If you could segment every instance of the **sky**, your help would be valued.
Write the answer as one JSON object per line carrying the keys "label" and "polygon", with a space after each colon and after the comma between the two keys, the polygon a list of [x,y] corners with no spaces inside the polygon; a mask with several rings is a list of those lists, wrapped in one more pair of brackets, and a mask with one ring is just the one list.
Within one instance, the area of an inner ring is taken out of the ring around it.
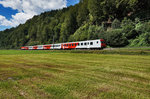
{"label": "sky", "polygon": [[27,20],[32,18],[34,15],[38,15],[42,13],[42,12],[49,11],[56,9],[61,9],[65,7],[67,7],[71,5],[75,5],[75,4],[79,3],[79,0],[0,0],[0,31],[2,31],[6,29],[10,29],[9,28],[18,26],[20,24],[24,24]]}

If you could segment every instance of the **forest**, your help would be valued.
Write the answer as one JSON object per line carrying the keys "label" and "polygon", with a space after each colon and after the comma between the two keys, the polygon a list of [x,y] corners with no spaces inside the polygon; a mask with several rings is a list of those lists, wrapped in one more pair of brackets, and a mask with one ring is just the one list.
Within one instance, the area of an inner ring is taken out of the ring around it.
{"label": "forest", "polygon": [[70,7],[57,10],[53,10],[48,12],[45,12],[39,15],[35,16],[24,24],[20,24],[20,25],[14,28],[3,30],[5,31],[0,31],[0,49],[17,49],[23,46],[25,46],[47,44],[53,43],[53,39],[55,43],[73,41],[91,40],[96,39],[104,39],[109,47],[124,47],[128,46],[135,47],[141,47],[150,46],[150,1],[148,0],[80,0],[80,3]]}

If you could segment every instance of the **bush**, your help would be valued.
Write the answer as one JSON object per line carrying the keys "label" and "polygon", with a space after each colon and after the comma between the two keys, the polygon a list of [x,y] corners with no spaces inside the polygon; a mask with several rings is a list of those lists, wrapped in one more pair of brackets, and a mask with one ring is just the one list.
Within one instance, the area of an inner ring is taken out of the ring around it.
{"label": "bush", "polygon": [[133,21],[132,23],[132,20],[126,18],[125,17],[123,21],[122,19],[121,25],[122,29],[127,30],[126,32],[129,30],[131,30],[135,28],[135,25]]}
{"label": "bush", "polygon": [[146,22],[144,23],[138,22],[140,23],[136,24],[135,30],[138,32],[143,33],[150,32],[150,22]]}
{"label": "bush", "polygon": [[140,36],[135,39],[130,41],[130,45],[128,46],[135,47],[146,46],[150,46],[150,31],[149,33],[145,33],[140,35]]}
{"label": "bush", "polygon": [[126,38],[129,39],[134,39],[135,38],[140,34],[135,30],[134,29],[125,34]]}
{"label": "bush", "polygon": [[111,30],[106,32],[105,35],[105,39],[108,45],[112,47],[122,47],[128,45],[128,41],[126,37],[124,37],[121,29],[114,29],[116,30]]}
{"label": "bush", "polygon": [[137,35],[138,37],[138,34],[135,30],[135,26],[134,22],[133,22],[129,19],[126,18],[122,21],[121,26],[123,30],[124,35],[127,39],[131,39],[136,37]]}

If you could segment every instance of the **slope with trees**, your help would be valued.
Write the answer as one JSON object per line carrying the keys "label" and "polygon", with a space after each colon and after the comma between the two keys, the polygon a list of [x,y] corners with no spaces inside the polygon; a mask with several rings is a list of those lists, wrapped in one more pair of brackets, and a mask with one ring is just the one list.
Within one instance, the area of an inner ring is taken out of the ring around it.
{"label": "slope with trees", "polygon": [[41,15],[35,16],[24,24],[19,25],[18,27],[5,30],[0,32],[0,48],[18,48],[22,46],[33,45],[47,44],[52,43],[54,38],[55,43],[71,41],[85,40],[92,39],[96,39],[101,38],[105,39],[107,44],[112,47],[135,46],[149,46],[150,44],[150,12],[149,14],[150,2],[147,0],[92,0],[80,0],[80,3],[70,7],[61,9],[59,10],[55,10],[43,13]]}

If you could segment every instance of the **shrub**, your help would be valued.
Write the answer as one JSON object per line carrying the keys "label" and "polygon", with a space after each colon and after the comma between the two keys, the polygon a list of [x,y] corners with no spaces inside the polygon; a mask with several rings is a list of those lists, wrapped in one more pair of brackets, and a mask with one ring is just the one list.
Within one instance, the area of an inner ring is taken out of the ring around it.
{"label": "shrub", "polygon": [[122,47],[128,45],[128,41],[126,37],[124,35],[123,37],[122,29],[114,29],[116,30],[111,30],[106,32],[105,34],[105,38],[108,45],[112,47]]}
{"label": "shrub", "polygon": [[135,37],[139,35],[139,33],[135,30],[134,29],[125,34],[126,38],[128,39],[132,39],[137,38]]}
{"label": "shrub", "polygon": [[144,23],[138,22],[140,23],[136,24],[135,30],[138,32],[143,33],[150,32],[150,22],[146,22]]}
{"label": "shrub", "polygon": [[142,34],[138,37],[135,39],[130,41],[130,45],[128,46],[132,46],[133,48],[133,46],[137,47],[144,46],[150,46],[150,32],[148,33],[149,32]]}

